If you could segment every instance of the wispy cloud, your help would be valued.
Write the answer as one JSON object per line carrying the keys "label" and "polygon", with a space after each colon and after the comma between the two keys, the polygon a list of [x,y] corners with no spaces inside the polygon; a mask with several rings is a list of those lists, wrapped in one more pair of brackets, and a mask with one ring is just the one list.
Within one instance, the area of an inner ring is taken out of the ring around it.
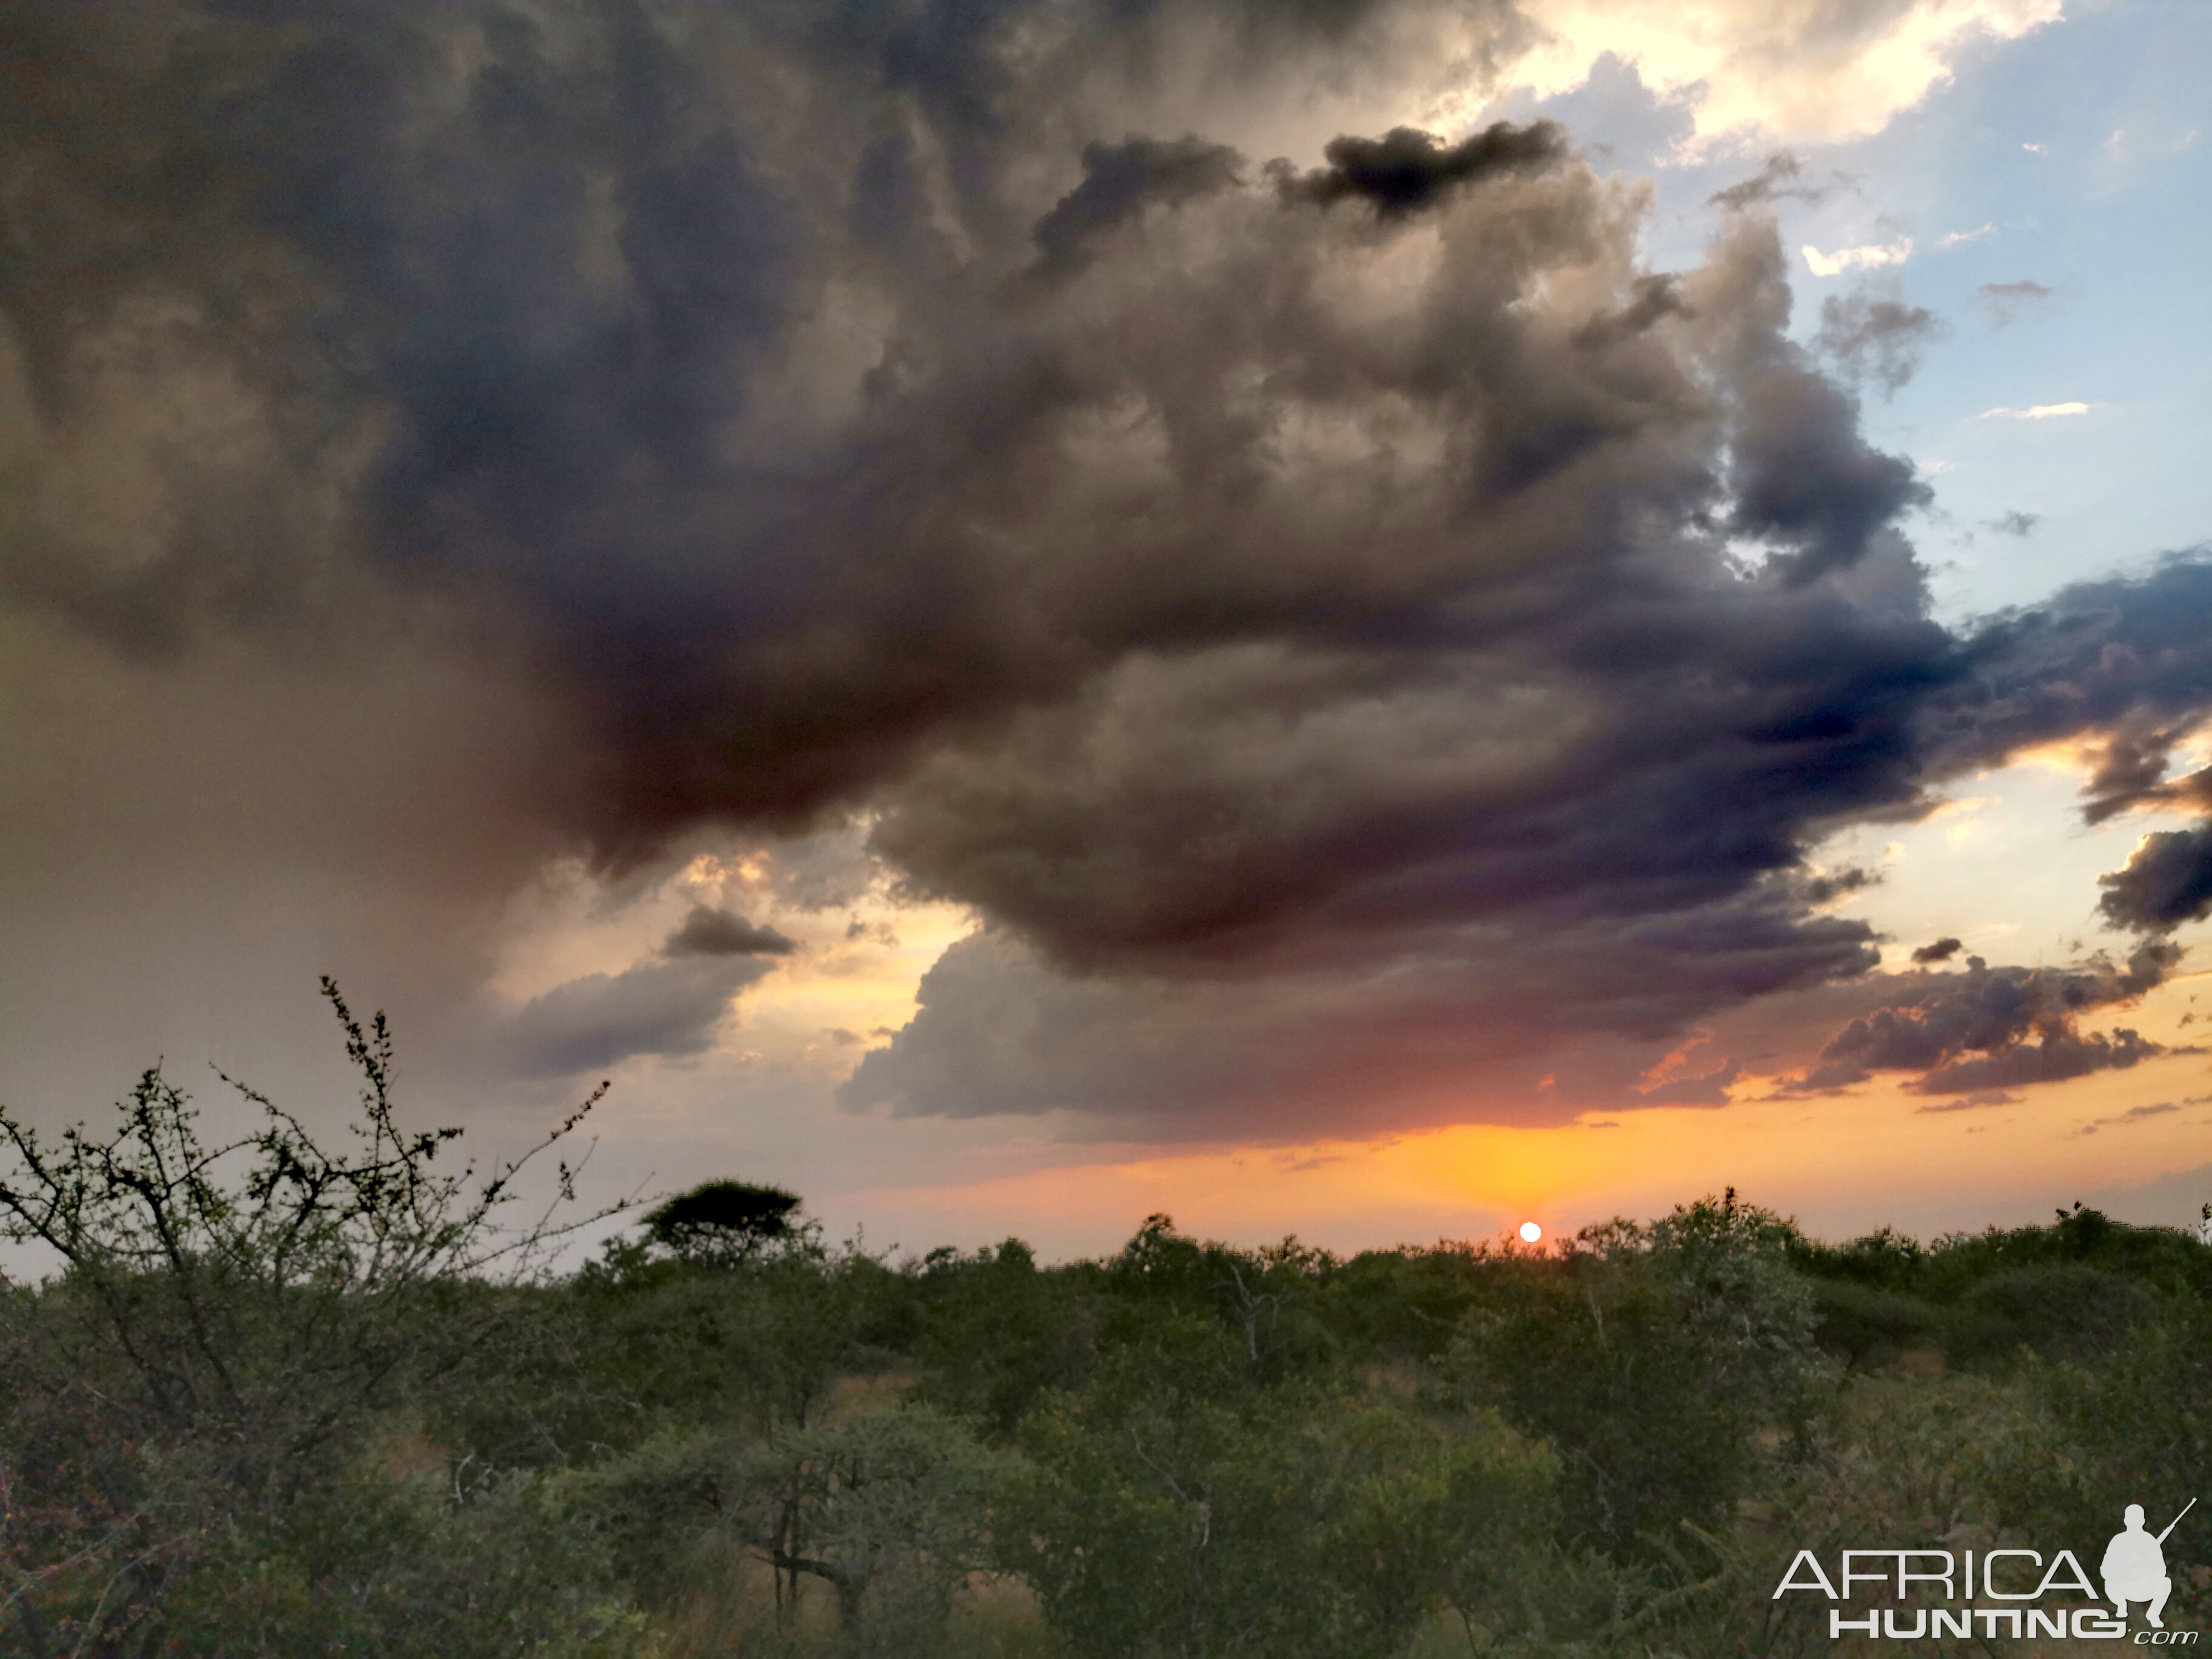
{"label": "wispy cloud", "polygon": [[2048,147],[2045,144],[2034,143],[2023,143],[2021,148],[2023,151],[2040,156],[2048,154]]}
{"label": "wispy cloud", "polygon": [[1960,1097],[1936,1101],[1915,1109],[1918,1114],[1937,1114],[1979,1109],[2018,1103],[2024,1097],[2006,1090],[1992,1089],[1974,1092]]}
{"label": "wispy cloud", "polygon": [[2033,405],[2026,408],[1995,407],[1984,411],[1978,418],[2004,418],[2036,421],[2087,414],[2094,405],[2080,400]]}
{"label": "wispy cloud", "polygon": [[1994,223],[1985,223],[1971,230],[1949,232],[1939,240],[1938,246],[1942,249],[1948,249],[1978,240],[1993,234],[1996,228]]}
{"label": "wispy cloud", "polygon": [[1821,276],[1833,276],[1850,270],[1869,270],[1904,264],[1911,256],[1915,243],[1907,236],[1883,245],[1868,245],[1842,248],[1831,254],[1825,254],[1810,244],[1802,246],[1802,252],[1812,274]]}
{"label": "wispy cloud", "polygon": [[2013,282],[1982,284],[1972,297],[1972,302],[1989,313],[1996,326],[2002,327],[2012,321],[2024,307],[2051,300],[2053,290],[2031,279]]}
{"label": "wispy cloud", "polygon": [[2176,1113],[2181,1109],[2174,1103],[2168,1102],[2137,1106],[2120,1114],[2094,1120],[2081,1127],[2077,1132],[2081,1135],[2095,1134],[2100,1127],[2113,1125],[2126,1126],[2146,1119]]}

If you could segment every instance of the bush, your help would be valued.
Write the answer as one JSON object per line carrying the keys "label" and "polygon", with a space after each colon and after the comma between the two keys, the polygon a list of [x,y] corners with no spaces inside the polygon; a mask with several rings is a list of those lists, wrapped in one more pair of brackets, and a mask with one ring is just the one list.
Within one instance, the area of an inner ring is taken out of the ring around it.
{"label": "bush", "polygon": [[672,1607],[732,1545],[772,1570],[779,1618],[794,1610],[810,1581],[833,1595],[845,1653],[915,1659],[941,1645],[955,1589],[990,1565],[987,1541],[993,1500],[1010,1476],[1008,1455],[985,1447],[959,1421],[922,1407],[803,1428],[787,1427],[760,1441],[712,1428],[666,1432],[578,1481],[578,1503],[605,1538],[618,1569],[659,1606]]}
{"label": "bush", "polygon": [[1477,1401],[1495,1401],[1515,1425],[1552,1443],[1566,1471],[1568,1529],[1617,1555],[1665,1552],[1679,1542],[1684,1524],[1712,1528],[1745,1486],[1756,1432],[1802,1415],[1814,1376],[1810,1287],[1789,1266],[1790,1230],[1767,1212],[1735,1205],[1732,1191],[1724,1201],[1692,1205],[1645,1229],[1623,1221],[1586,1231],[1555,1256],[1522,1258],[1500,1282],[1497,1301],[1468,1316],[1449,1363],[1463,1391]]}
{"label": "bush", "polygon": [[1024,1424],[1020,1442],[1032,1465],[1003,1506],[999,1559],[1034,1584],[1054,1626],[1079,1653],[1103,1656],[1298,1655],[1317,1659],[1376,1659],[1401,1651],[1429,1615],[1449,1604],[1486,1618],[1528,1551],[1549,1549],[1555,1472],[1550,1460],[1493,1418],[1474,1419],[1455,1435],[1419,1417],[1326,1390],[1256,1384],[1238,1334],[1179,1309],[1160,1314],[1147,1339],[1112,1352],[1082,1395],[1059,1397]]}
{"label": "bush", "polygon": [[[387,1414],[502,1334],[500,1321],[453,1316],[468,1285],[531,1278],[546,1247],[568,1229],[546,1221],[510,1233],[496,1225],[526,1158],[487,1177],[434,1167],[458,1131],[404,1132],[391,1100],[392,1043],[380,1014],[364,1030],[327,979],[323,985],[363,1085],[352,1151],[329,1152],[290,1115],[244,1085],[234,1085],[264,1115],[260,1131],[224,1146],[204,1145],[188,1099],[155,1069],[145,1073],[106,1135],[78,1124],[52,1146],[0,1110],[0,1238],[49,1250],[60,1271],[45,1285],[7,1285],[0,1297],[0,1375],[12,1522],[3,1540],[9,1606],[30,1650],[155,1651],[167,1626],[168,1597],[242,1547],[280,1554],[290,1520],[343,1486]],[[599,1097],[595,1093],[538,1150],[569,1134]],[[567,1164],[556,1171],[562,1196],[574,1197]]]}

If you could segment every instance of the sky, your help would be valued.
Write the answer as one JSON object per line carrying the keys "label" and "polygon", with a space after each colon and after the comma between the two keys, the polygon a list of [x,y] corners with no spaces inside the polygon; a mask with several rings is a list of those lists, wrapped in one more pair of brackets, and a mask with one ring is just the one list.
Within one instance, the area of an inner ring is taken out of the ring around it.
{"label": "sky", "polygon": [[585,1195],[599,1203],[727,1176],[789,1186],[835,1235],[908,1251],[1023,1237],[1054,1257],[1109,1251],[1156,1211],[1201,1234],[1356,1249],[1653,1213],[1729,1185],[1829,1237],[2021,1223],[2077,1200],[2176,1225],[2212,1200],[2212,418],[2205,8],[2185,0],[874,0],[854,3],[133,2],[10,9],[0,33],[0,1095],[11,1115],[50,1132],[106,1108],[158,1062],[222,1129],[248,1121],[227,1073],[334,1129],[351,1097],[319,975],[394,1023],[404,1111],[493,1158],[524,1146],[605,1079]]}

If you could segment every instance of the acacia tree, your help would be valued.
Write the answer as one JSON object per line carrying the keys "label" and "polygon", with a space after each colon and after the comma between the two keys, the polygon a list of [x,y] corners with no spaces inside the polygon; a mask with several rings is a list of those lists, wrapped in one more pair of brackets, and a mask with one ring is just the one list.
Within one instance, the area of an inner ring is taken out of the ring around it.
{"label": "acacia tree", "polygon": [[497,1319],[441,1317],[464,1297],[538,1275],[555,1242],[605,1212],[556,1220],[574,1194],[575,1169],[558,1159],[551,1202],[521,1226],[501,1224],[525,1168],[571,1136],[606,1090],[604,1083],[530,1152],[488,1173],[437,1165],[459,1129],[406,1130],[392,1103],[392,1041],[381,1012],[362,1026],[329,978],[321,981],[362,1086],[349,1147],[325,1148],[294,1115],[243,1083],[222,1079],[264,1115],[256,1132],[216,1146],[203,1141],[189,1098],[155,1067],[143,1073],[106,1133],[80,1123],[51,1143],[0,1108],[0,1238],[58,1257],[59,1272],[40,1285],[0,1279],[0,1389],[6,1438],[0,1455],[0,1554],[7,1605],[30,1650],[119,1651],[129,1633],[157,1626],[162,1585],[174,1566],[228,1534],[278,1528],[304,1495],[342,1469],[389,1408],[494,1336]]}
{"label": "acacia tree", "polygon": [[681,1261],[713,1267],[736,1266],[750,1261],[774,1245],[788,1241],[804,1244],[811,1241],[811,1229],[794,1224],[790,1217],[801,1203],[797,1195],[781,1188],[721,1179],[704,1183],[659,1204],[642,1217],[648,1239]]}

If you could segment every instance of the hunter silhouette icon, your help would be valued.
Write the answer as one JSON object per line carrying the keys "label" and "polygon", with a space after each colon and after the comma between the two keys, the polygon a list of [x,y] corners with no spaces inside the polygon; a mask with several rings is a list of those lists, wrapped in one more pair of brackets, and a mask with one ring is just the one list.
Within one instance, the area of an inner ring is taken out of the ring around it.
{"label": "hunter silhouette icon", "polygon": [[2163,1541],[2197,1501],[2193,1497],[2163,1531],[2154,1536],[2144,1531],[2145,1513],[2141,1504],[2128,1504],[2124,1515],[2124,1530],[2112,1537],[2100,1566],[2107,1599],[2113,1602],[2121,1620],[2126,1620],[2130,1601],[2147,1601],[2146,1617],[2150,1626],[2163,1629],[2162,1611],[2172,1588],[2166,1569],[2161,1548]]}

